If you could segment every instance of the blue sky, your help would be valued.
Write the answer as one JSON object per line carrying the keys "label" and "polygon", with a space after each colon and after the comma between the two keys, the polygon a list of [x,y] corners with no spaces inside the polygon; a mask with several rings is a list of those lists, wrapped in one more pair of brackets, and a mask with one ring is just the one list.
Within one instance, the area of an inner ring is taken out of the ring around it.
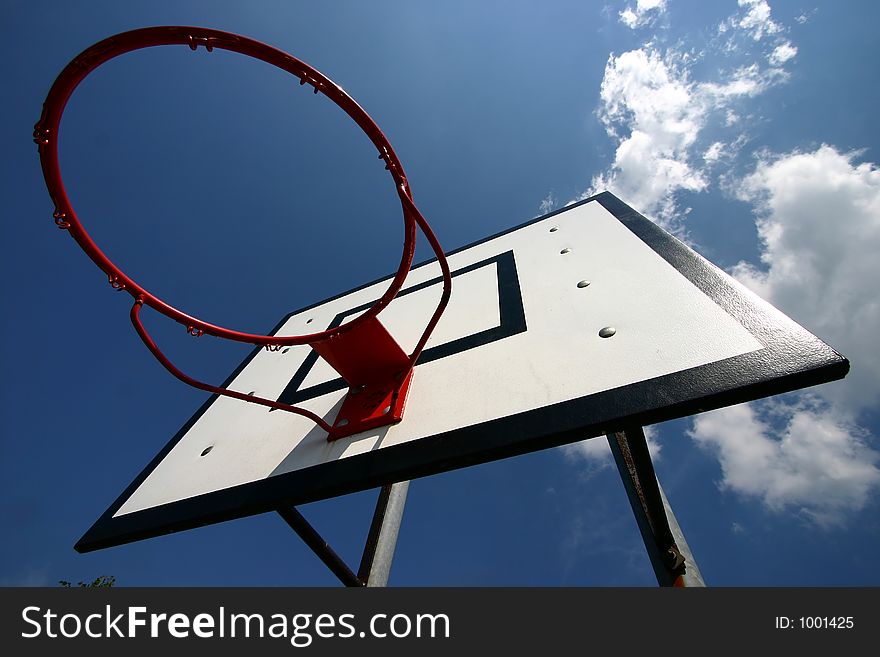
{"label": "blue sky", "polygon": [[[206,398],[174,380],[145,351],[128,323],[129,297],[112,293],[101,273],[54,223],[30,132],[51,81],[78,52],[110,34],[153,24],[192,24],[237,32],[276,46],[310,63],[346,89],[380,124],[403,162],[420,208],[450,251],[605,188],[673,232],[850,358],[853,369],[845,381],[650,428],[659,477],[709,585],[877,585],[880,581],[878,357],[880,209],[876,112],[878,83],[877,3],[800,0],[383,3],[215,2],[3,2],[0,6],[4,101],[0,106],[6,250],[2,262],[2,417],[0,585],[46,585],[110,574],[122,585],[334,585],[335,579],[277,516],[269,514],[79,556],[71,546]],[[309,94],[272,68],[228,53],[165,47],[116,59],[85,80],[67,108],[60,152],[67,187],[80,216],[98,243],[133,277],[176,305],[217,322],[261,333],[286,313],[390,273],[400,254],[399,206],[367,140],[326,98]],[[653,575],[607,447],[600,439],[413,481],[390,582],[397,585],[654,585]],[[348,561],[356,567],[376,493],[369,491],[302,507],[302,511]],[[213,339],[187,340],[178,326],[151,315],[149,326],[168,353],[187,370],[219,383],[248,351]]]}

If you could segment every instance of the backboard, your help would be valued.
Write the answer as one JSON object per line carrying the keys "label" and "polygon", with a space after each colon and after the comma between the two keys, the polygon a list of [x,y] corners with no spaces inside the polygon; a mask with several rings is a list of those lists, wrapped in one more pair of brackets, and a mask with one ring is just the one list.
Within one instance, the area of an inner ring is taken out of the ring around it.
{"label": "backboard", "polygon": [[[327,434],[306,418],[216,395],[207,401],[75,546],[78,551],[88,551],[317,500],[585,439],[629,426],[646,425],[841,378],[849,368],[845,358],[608,192],[604,193],[448,254],[453,274],[452,299],[414,371],[404,421],[328,443]],[[224,384],[229,388],[305,407],[334,425],[347,389],[342,379],[307,344],[272,352],[257,348]],[[442,283],[436,261],[413,267],[400,294],[382,314],[382,322],[406,351],[412,348],[439,298]],[[276,334],[291,334],[335,326],[365,311],[388,285],[385,278],[288,315],[273,329]]]}

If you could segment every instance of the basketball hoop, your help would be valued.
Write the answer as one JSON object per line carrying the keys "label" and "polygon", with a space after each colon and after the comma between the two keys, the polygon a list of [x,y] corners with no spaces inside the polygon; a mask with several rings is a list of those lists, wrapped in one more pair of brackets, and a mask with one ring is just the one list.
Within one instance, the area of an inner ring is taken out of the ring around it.
{"label": "basketball hoop", "polygon": [[[446,258],[434,233],[414,203],[405,172],[389,141],[368,114],[341,88],[312,67],[282,51],[240,35],[199,27],[165,26],[139,29],[112,36],[86,49],[64,68],[50,90],[34,132],[46,184],[54,206],[53,216],[58,227],[68,232],[107,277],[112,288],[129,293],[135,300],[129,317],[140,338],[161,364],[177,378],[198,389],[306,416],[327,431],[329,441],[401,420],[413,369],[450,298],[451,276]],[[405,232],[400,264],[387,289],[364,314],[339,326],[310,334],[282,336],[252,334],[211,324],[175,308],[139,285],[105,255],[83,227],[68,198],[60,172],[57,147],[61,117],[70,96],[83,79],[102,64],[125,53],[161,45],[187,45],[191,50],[219,48],[256,58],[298,77],[300,85],[308,85],[337,104],[364,132],[376,148],[392,178],[401,203]],[[294,345],[309,345],[345,379],[351,388],[333,425],[309,410],[199,382],[180,371],[158,348],[139,319],[144,304],[184,326],[190,335],[207,335],[262,346],[271,351]],[[400,291],[411,267],[419,228],[435,253],[442,272],[444,293],[412,353],[406,354],[377,318]]]}

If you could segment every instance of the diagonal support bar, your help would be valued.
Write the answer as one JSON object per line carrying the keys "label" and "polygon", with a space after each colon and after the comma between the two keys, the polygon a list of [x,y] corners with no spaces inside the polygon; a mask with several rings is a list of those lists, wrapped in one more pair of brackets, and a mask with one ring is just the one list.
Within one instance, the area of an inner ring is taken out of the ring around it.
{"label": "diagonal support bar", "polygon": [[339,579],[345,586],[354,587],[361,587],[365,585],[320,535],[296,509],[292,508],[280,508],[276,511],[300,537],[306,544]]}
{"label": "diagonal support bar", "polygon": [[277,512],[346,587],[383,587],[387,585],[410,481],[405,481],[383,486],[380,490],[367,538],[358,573],[354,573],[343,560],[308,522],[296,508],[278,508]]}
{"label": "diagonal support bar", "polygon": [[658,481],[653,466],[642,427],[631,427],[624,430],[608,434],[607,438],[655,573],[660,586],[705,586],[698,568]]}

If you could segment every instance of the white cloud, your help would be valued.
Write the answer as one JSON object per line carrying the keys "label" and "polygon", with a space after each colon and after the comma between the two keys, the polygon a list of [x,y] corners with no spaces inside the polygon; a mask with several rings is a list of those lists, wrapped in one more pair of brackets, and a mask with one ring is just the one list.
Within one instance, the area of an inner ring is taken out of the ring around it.
{"label": "white cloud", "polygon": [[696,89],[699,93],[715,100],[716,106],[724,101],[738,97],[754,97],[766,91],[770,86],[787,79],[787,74],[783,69],[777,68],[761,69],[756,63],[746,66],[742,66],[731,72],[724,82],[705,82],[698,85]]}
{"label": "white cloud", "polygon": [[774,66],[779,66],[790,60],[796,56],[798,49],[788,41],[776,47],[767,60]]}
{"label": "white cloud", "polygon": [[694,143],[702,126],[701,110],[693,95],[693,86],[684,74],[663,60],[658,51],[647,47],[609,57],[600,91],[600,117],[608,133],[619,140],[614,162],[610,170],[593,178],[591,191],[610,190],[644,212],[655,215],[662,222],[669,224],[675,216],[674,193],[682,189],[700,191],[706,187],[707,181],[688,161],[688,149]]}
{"label": "white cloud", "polygon": [[708,163],[713,163],[718,161],[721,157],[724,151],[725,144],[722,142],[714,142],[703,154],[703,159]]}
{"label": "white cloud", "polygon": [[718,25],[717,36],[724,39],[724,43],[719,46],[723,53],[730,54],[752,50],[756,44],[761,43],[778,46],[786,42],[783,35],[788,31],[785,27],[771,18],[771,9],[766,0],[738,0],[739,10]]}
{"label": "white cloud", "polygon": [[542,215],[553,211],[558,205],[558,200],[554,192],[551,190],[545,198],[540,202],[539,207],[539,211]]}
{"label": "white cloud", "polygon": [[879,456],[865,444],[864,433],[830,408],[803,406],[790,408],[784,428],[780,431],[760,419],[754,405],[746,404],[698,415],[689,435],[699,444],[715,454],[719,460],[723,476],[720,488],[760,499],[767,508],[774,512],[793,510],[809,522],[828,528],[845,523],[847,514],[862,509],[868,501],[871,493],[880,483],[880,469],[875,465]]}
{"label": "white cloud", "polygon": [[729,106],[743,99],[756,96],[771,86],[785,80],[786,74],[781,68],[762,68],[756,64],[744,65],[726,73],[721,81],[691,81],[688,55],[673,49],[663,54],[651,45],[609,57],[600,90],[600,105],[598,113],[609,135],[618,141],[614,161],[609,169],[594,176],[584,197],[607,189],[672,231],[682,236],[682,211],[675,201],[681,191],[700,192],[707,188],[710,180],[702,157],[708,146],[696,151],[700,135],[710,120],[723,121],[720,113],[725,112],[728,123],[739,119]]}
{"label": "white cloud", "polygon": [[631,29],[639,28],[653,23],[657,17],[663,14],[666,9],[666,0],[637,0],[635,8],[628,6],[618,14],[621,22]]}
{"label": "white cloud", "polygon": [[610,467],[613,462],[611,452],[605,437],[597,437],[566,445],[561,448],[561,449],[566,458],[573,461],[585,461],[594,466],[603,467]]}
{"label": "white cloud", "polygon": [[741,181],[734,190],[739,198],[754,204],[758,212],[757,226],[762,245],[763,270],[742,261],[732,270],[735,276],[753,290],[843,352],[852,356],[852,370],[846,383],[822,388],[822,395],[853,414],[880,401],[880,350],[876,346],[876,336],[880,334],[880,300],[876,288],[880,272],[880,171],[871,163],[856,164],[857,153],[842,153],[825,144],[812,152],[795,152],[780,156],[765,156],[759,160],[754,172]]}
{"label": "white cloud", "polygon": [[[683,193],[705,191],[712,182],[712,166],[721,155],[704,136],[707,128],[731,128],[742,123],[736,109],[744,100],[758,96],[771,87],[786,82],[790,75],[783,66],[797,54],[797,48],[782,36],[784,28],[772,19],[770,7],[765,0],[739,0],[739,9],[719,25],[718,31],[725,41],[712,37],[704,47],[696,46],[690,51],[678,46],[661,49],[654,40],[640,48],[609,57],[600,90],[600,103],[597,113],[607,132],[616,142],[614,160],[608,169],[593,176],[590,185],[580,198],[605,190],[611,191],[681,238],[688,240],[684,219],[689,210],[678,205]],[[635,6],[629,5],[620,14],[620,20],[633,28],[646,24],[666,10],[666,2],[640,0]],[[708,56],[722,57],[721,64],[712,78],[693,79],[696,64]],[[746,140],[746,134],[729,135],[730,150],[723,155],[731,159]],[[712,142],[721,143],[716,134]]]}
{"label": "white cloud", "polygon": [[845,522],[847,514],[862,509],[880,484],[879,455],[871,446],[872,436],[855,422],[861,412],[875,407],[880,398],[880,359],[875,340],[880,331],[880,301],[875,290],[880,274],[880,173],[871,163],[857,163],[858,153],[843,153],[825,144],[814,151],[772,156],[764,153],[751,173],[732,189],[739,198],[754,204],[762,247],[763,269],[742,261],[731,270],[736,278],[851,358],[852,370],[844,381],[814,389],[792,405],[764,402],[717,411],[695,418],[691,437],[717,454],[722,467],[724,489],[759,498],[773,512],[794,509],[809,521],[825,527]]}
{"label": "white cloud", "polygon": [[777,33],[782,29],[780,25],[771,19],[771,10],[766,0],[738,0],[738,3],[741,8],[747,8],[745,14],[741,16],[736,24],[740,28],[744,30],[756,41],[760,40],[765,36]]}

